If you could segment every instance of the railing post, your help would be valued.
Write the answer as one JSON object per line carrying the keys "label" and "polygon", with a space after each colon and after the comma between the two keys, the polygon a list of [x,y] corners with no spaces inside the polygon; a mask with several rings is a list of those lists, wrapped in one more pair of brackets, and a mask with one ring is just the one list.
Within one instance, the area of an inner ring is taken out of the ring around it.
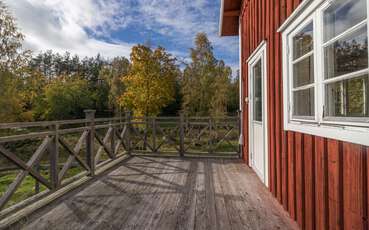
{"label": "railing post", "polygon": [[238,127],[239,141],[239,157],[242,158],[243,158],[243,141],[242,124],[243,124],[242,119],[242,112],[240,109],[237,113],[237,123]]}
{"label": "railing post", "polygon": [[116,154],[117,154],[115,151],[115,127],[113,123],[113,121],[110,122],[111,134],[111,145],[110,149],[111,153],[114,157],[114,159],[116,158]]}
{"label": "railing post", "polygon": [[149,123],[149,119],[147,115],[145,115],[144,120],[145,123],[144,128],[144,137],[143,150],[146,151],[147,149],[147,139]]}
{"label": "railing post", "polygon": [[126,150],[128,155],[131,155],[131,139],[130,135],[131,127],[131,121],[132,117],[131,116],[131,112],[129,111],[127,111],[125,115],[125,120],[127,129],[126,132],[126,145],[127,149]]}
{"label": "railing post", "polygon": [[157,151],[156,148],[157,145],[156,144],[156,117],[153,117],[152,120],[152,132],[153,144],[153,148],[156,154]]}
{"label": "railing post", "polygon": [[208,122],[209,128],[209,135],[208,146],[209,144],[208,148],[208,152],[210,155],[213,151],[212,147],[213,149],[212,143],[213,145],[213,132],[212,134],[213,128],[212,117],[210,116],[208,121],[209,123]]}
{"label": "railing post", "polygon": [[54,133],[54,137],[49,143],[48,149],[50,154],[50,178],[53,191],[54,190],[55,190],[59,187],[58,168],[59,148],[59,124],[56,124],[51,127],[53,129]]}
{"label": "railing post", "polygon": [[185,139],[184,130],[185,126],[183,125],[185,125],[184,120],[184,113],[182,112],[180,112],[179,127],[179,151],[180,149],[179,153],[182,158],[184,155],[185,150],[184,149],[184,137]]}
{"label": "railing post", "polygon": [[94,149],[95,129],[95,110],[85,110],[85,117],[87,121],[86,127],[87,126],[88,126],[89,132],[86,139],[86,161],[90,168],[90,175],[93,176],[95,175],[95,158]]}
{"label": "railing post", "polygon": [[[35,181],[35,194],[38,194],[40,191],[40,184],[38,180],[36,178]],[[35,169],[39,174],[40,170],[40,166],[38,162],[35,166]]]}

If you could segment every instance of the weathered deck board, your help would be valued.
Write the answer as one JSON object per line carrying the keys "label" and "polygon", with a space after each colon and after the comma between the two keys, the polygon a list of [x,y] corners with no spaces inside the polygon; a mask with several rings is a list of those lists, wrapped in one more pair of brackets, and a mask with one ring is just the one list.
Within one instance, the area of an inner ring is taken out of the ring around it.
{"label": "weathered deck board", "polygon": [[287,214],[257,178],[253,172],[239,160],[209,159],[195,159],[134,157],[122,163],[117,168],[81,189],[64,197],[62,201],[52,204],[29,217],[25,222],[12,227],[26,229],[146,229],[297,229],[297,225],[289,218]]}

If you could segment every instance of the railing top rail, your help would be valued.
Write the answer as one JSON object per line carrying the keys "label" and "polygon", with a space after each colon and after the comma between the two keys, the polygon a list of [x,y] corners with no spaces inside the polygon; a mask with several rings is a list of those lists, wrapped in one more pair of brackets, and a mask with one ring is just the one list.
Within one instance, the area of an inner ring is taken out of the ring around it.
{"label": "railing top rail", "polygon": [[125,117],[113,117],[111,118],[97,118],[96,117],[95,122],[107,122],[114,121],[118,121],[123,120],[121,121],[125,120]]}
{"label": "railing top rail", "polygon": [[81,124],[86,122],[89,120],[83,119],[76,119],[74,120],[66,120],[54,121],[50,121],[30,122],[24,122],[4,123],[0,123],[0,129],[23,128],[40,127],[45,127],[54,125],[58,125],[77,124]]}
{"label": "railing top rail", "polygon": [[0,143],[4,143],[17,141],[29,139],[33,139],[42,138],[48,136],[50,136],[54,134],[54,132],[53,132],[47,131],[49,132],[37,132],[25,134],[15,135],[0,137]]}
{"label": "railing top rail", "polygon": [[[49,121],[27,122],[2,123],[0,123],[0,129],[25,128],[40,127],[45,127],[55,125],[62,125],[81,124],[85,123],[89,121],[88,119],[75,119],[73,120],[69,120]],[[132,120],[144,120],[148,119],[148,120],[152,119],[161,120],[179,120],[180,116],[159,116],[157,117],[151,116],[147,117],[132,117]],[[190,117],[186,117],[186,119],[195,120],[218,119],[238,119],[238,117],[236,116],[230,116],[214,117],[206,116],[202,117],[196,116],[188,116]],[[97,118],[96,117],[95,122],[102,122],[121,121],[125,121],[125,117],[113,117],[111,118]]]}
{"label": "railing top rail", "polygon": [[189,119],[238,119],[238,116],[188,116],[190,117],[186,117]]}

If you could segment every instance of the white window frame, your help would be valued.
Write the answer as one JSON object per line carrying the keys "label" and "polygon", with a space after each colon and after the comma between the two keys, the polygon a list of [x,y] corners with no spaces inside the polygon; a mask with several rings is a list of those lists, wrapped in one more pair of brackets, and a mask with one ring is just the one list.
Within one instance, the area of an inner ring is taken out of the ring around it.
{"label": "white window frame", "polygon": [[[305,0],[300,5],[278,30],[282,35],[283,79],[284,115],[284,126],[285,130],[295,131],[323,137],[355,143],[369,146],[369,118],[355,118],[345,117],[341,118],[335,117],[324,117],[325,91],[323,82],[335,81],[339,78],[324,79],[324,53],[323,43],[328,44],[323,42],[323,12],[334,0]],[[292,87],[293,83],[292,53],[293,51],[292,42],[293,36],[310,23],[313,21],[313,36],[314,78],[314,95],[315,115],[313,119],[301,117],[293,117]],[[369,0],[367,0],[367,16],[366,23],[368,27],[368,39],[369,37]],[[368,69],[356,71],[357,75],[364,72],[368,72]],[[346,31],[341,34],[335,36],[343,37],[350,32]],[[339,79],[344,79],[348,76],[343,76]],[[359,23],[356,28],[360,27]],[[355,74],[351,72],[349,75]]]}
{"label": "white window frame", "polygon": [[[288,43],[291,44],[293,43],[293,39],[297,33],[298,33],[308,25],[312,22],[313,24],[313,50],[303,55],[295,60],[293,60],[293,56],[292,47],[289,47],[287,52],[288,58],[288,71],[289,69],[288,78],[288,96],[289,102],[288,112],[289,116],[292,121],[301,122],[305,122],[314,123],[318,122],[318,116],[316,115],[317,107],[317,73],[315,67],[317,63],[316,62],[314,53],[316,52],[316,44],[315,39],[316,35],[315,26],[315,21],[313,21],[312,15],[307,18],[289,34],[288,39]],[[313,55],[314,69],[314,83],[298,87],[296,88],[304,88],[308,89],[310,88],[314,88],[314,105],[315,115],[310,117],[311,116],[302,117],[304,116],[293,116],[293,94],[294,92],[291,86],[293,85],[293,65],[306,57]]]}

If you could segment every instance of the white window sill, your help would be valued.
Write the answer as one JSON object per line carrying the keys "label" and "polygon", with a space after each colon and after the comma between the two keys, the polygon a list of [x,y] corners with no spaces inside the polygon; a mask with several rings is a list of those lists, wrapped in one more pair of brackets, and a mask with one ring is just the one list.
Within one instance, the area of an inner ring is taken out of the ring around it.
{"label": "white window sill", "polygon": [[294,131],[307,134],[338,140],[367,146],[369,146],[369,128],[362,128],[346,126],[339,126],[339,127],[331,125],[321,124],[322,125],[307,123],[300,123],[290,122],[285,125],[285,131]]}

